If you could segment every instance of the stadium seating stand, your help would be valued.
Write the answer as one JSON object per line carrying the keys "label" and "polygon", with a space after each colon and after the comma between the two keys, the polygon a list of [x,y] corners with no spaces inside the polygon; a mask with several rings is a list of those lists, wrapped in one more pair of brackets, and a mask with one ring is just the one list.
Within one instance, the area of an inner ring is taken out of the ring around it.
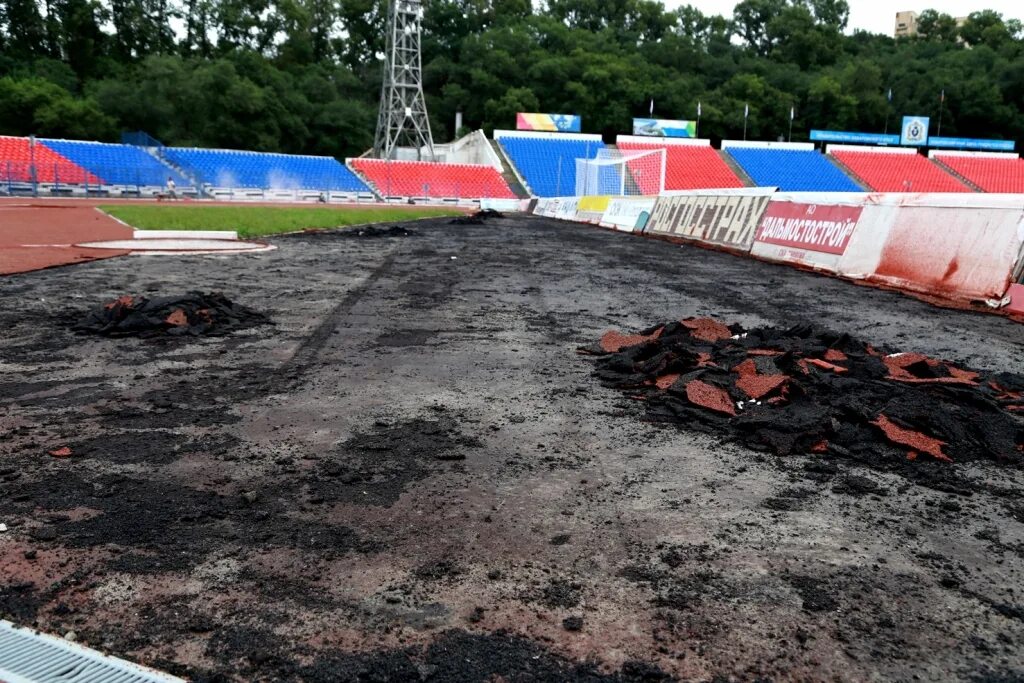
{"label": "stadium seating stand", "polygon": [[576,160],[580,158],[591,159],[597,157],[598,150],[606,148],[599,135],[592,135],[531,132],[527,135],[521,132],[495,131],[495,136],[533,195],[541,197],[571,196],[576,194]]}
{"label": "stadium seating stand", "polygon": [[492,166],[477,164],[465,164],[357,158],[347,161],[352,167],[370,181],[381,195],[387,197],[418,197],[467,199],[490,198],[503,198],[514,199],[515,195],[508,186],[498,170]]}
{"label": "stadium seating stand", "polygon": [[1024,161],[1016,154],[935,152],[932,156],[986,192],[1001,193],[1024,193]]}
{"label": "stadium seating stand", "polygon": [[722,145],[759,187],[777,187],[783,191],[862,192],[859,186],[825,156],[812,148],[795,145],[780,147],[767,143],[763,146],[726,142]]}
{"label": "stadium seating stand", "polygon": [[827,151],[837,159],[874,191],[885,192],[970,192],[970,188],[913,149],[900,148],[889,150],[876,150],[832,145]]}
{"label": "stadium seating stand", "polygon": [[349,169],[335,159],[330,157],[278,154],[230,150],[165,147],[163,153],[169,161],[194,176],[198,182],[206,186],[218,188],[245,188],[269,190],[314,190],[361,193],[370,192],[365,184]]}
{"label": "stadium seating stand", "polygon": [[29,138],[0,136],[0,183],[29,183],[34,182],[50,184],[101,184],[102,180],[85,169],[46,146],[37,142],[33,145]]}
{"label": "stadium seating stand", "polygon": [[[639,139],[635,136],[618,136],[617,147],[623,151],[642,151],[662,148],[666,149],[665,190],[721,189],[742,187],[743,183],[722,159],[706,140],[684,140],[680,141],[669,139],[659,140]],[[649,182],[641,180],[640,184],[646,195],[656,193],[656,188]]]}

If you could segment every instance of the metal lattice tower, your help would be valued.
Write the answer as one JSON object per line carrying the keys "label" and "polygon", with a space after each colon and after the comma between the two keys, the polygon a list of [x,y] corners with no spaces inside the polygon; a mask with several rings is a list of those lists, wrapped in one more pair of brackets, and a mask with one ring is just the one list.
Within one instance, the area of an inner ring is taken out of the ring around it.
{"label": "metal lattice tower", "polygon": [[389,0],[388,29],[380,105],[373,155],[384,160],[394,158],[396,147],[415,147],[421,159],[426,153],[428,160],[435,160],[434,147],[423,93],[421,71],[421,23],[423,12],[421,0]]}

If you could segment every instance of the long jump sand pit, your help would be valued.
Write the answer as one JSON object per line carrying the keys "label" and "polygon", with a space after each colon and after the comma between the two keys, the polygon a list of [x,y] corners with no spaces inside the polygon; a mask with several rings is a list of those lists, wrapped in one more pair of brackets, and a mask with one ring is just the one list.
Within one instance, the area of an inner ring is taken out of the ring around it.
{"label": "long jump sand pit", "polygon": [[[1006,680],[1024,674],[1024,477],[1014,458],[962,457],[947,444],[941,451],[952,463],[872,434],[873,453],[834,439],[848,454],[797,440],[783,454],[714,426],[719,418],[663,420],[663,410],[686,402],[685,386],[659,388],[657,367],[634,387],[579,349],[597,344],[608,330],[639,334],[670,321],[707,317],[749,329],[807,324],[852,335],[881,354],[914,352],[983,379],[1024,369],[1024,327],[1007,319],[937,308],[908,297],[717,253],[540,219],[496,218],[475,226],[430,219],[400,230],[326,232],[270,238],[277,250],[219,260],[196,256],[109,260],[7,277],[0,287],[0,524],[0,616],[59,635],[73,630],[81,643],[197,680],[593,681]],[[273,322],[211,334],[106,337],[72,329],[89,311],[126,295],[162,298],[191,291],[218,292]],[[734,391],[739,380],[722,337],[713,351],[722,369],[687,378]],[[795,387],[807,384],[798,360],[845,363],[816,349],[789,363],[767,355]],[[975,386],[968,401],[990,400],[1008,412],[1017,399]],[[845,348],[846,362],[887,371],[858,346]],[[885,414],[904,428],[926,429],[893,409]],[[956,384],[939,381],[949,411]],[[709,409],[691,401],[672,416]],[[776,373],[754,357],[754,376]],[[808,372],[836,372],[812,362]]]}

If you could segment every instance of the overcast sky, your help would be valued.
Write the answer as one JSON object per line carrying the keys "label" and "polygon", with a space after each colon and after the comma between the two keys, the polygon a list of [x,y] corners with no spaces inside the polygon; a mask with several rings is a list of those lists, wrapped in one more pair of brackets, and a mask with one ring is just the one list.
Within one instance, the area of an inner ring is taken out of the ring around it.
{"label": "overcast sky", "polygon": [[[899,10],[919,11],[930,8],[956,16],[965,16],[971,12],[983,9],[992,9],[1003,14],[1007,18],[1023,18],[1024,14],[1019,0],[980,0],[980,2],[970,2],[963,0],[926,0],[923,4],[915,5],[913,0],[908,2],[884,0],[849,0],[851,10],[848,30],[861,29],[883,34],[892,35],[895,21],[895,12]],[[663,0],[664,4],[670,9],[689,4],[696,7],[706,14],[720,14],[731,17],[735,0]]]}

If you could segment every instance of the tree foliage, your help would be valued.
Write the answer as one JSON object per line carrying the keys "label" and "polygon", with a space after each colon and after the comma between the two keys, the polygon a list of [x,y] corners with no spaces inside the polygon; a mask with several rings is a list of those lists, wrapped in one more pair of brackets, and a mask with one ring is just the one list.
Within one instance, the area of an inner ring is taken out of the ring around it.
{"label": "tree foliage", "polygon": [[[580,114],[586,130],[610,135],[629,130],[632,116],[645,116],[653,99],[657,116],[693,119],[701,102],[701,136],[720,138],[741,135],[748,105],[747,137],[771,139],[788,134],[791,111],[795,111],[794,139],[804,139],[810,127],[868,131],[894,129],[901,114],[943,115],[943,134],[1024,139],[1024,27],[990,10],[973,11],[963,22],[931,9],[920,14],[918,37],[898,40],[862,32],[847,33],[848,0],[741,0],[730,16],[706,15],[690,5],[669,11],[656,0],[549,0],[541,9],[529,0],[427,0],[423,22],[424,80],[436,138],[451,138],[456,111],[470,127],[511,127],[519,110]],[[0,134],[31,134],[111,140],[125,129],[142,129],[169,144],[232,147],[342,156],[360,153],[371,144],[379,94],[386,0],[0,0]]]}

